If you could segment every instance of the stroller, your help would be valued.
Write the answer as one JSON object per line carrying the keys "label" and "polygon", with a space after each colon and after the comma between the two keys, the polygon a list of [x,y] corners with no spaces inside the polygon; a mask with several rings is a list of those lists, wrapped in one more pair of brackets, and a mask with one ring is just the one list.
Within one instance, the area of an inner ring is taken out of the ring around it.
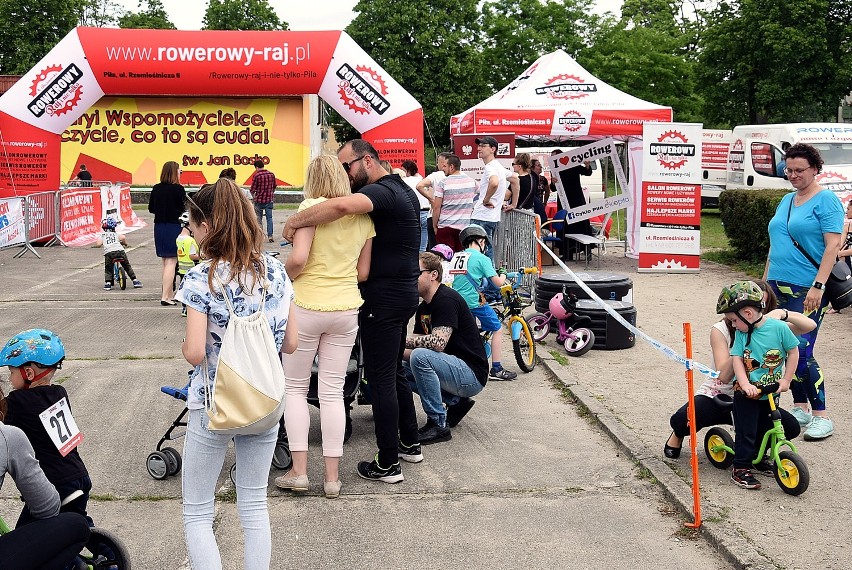
{"label": "stroller", "polygon": [[[163,480],[180,472],[182,461],[180,453],[172,446],[163,447],[167,442],[176,441],[185,435],[186,420],[188,409],[184,406],[180,413],[168,428],[157,444],[156,450],[150,453],[146,462],[146,468],[150,476],[157,480]],[[343,392],[346,417],[344,443],[350,438],[352,431],[351,409],[363,381],[363,355],[360,344],[360,333],[352,349],[346,372]],[[288,469],[292,464],[284,417],[282,418],[279,425],[278,437],[273,456],[272,465],[278,469]],[[307,399],[310,404],[319,407],[318,390],[318,365],[315,357]],[[182,389],[171,386],[162,386],[160,391],[185,403],[188,397],[189,382]],[[236,463],[231,467],[230,474],[233,482]]]}

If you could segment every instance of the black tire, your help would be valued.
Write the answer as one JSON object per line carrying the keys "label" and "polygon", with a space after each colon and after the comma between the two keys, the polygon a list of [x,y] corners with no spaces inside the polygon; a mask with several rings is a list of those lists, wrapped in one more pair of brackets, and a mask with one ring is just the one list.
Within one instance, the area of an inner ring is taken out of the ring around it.
{"label": "black tire", "polygon": [[547,337],[550,332],[550,320],[545,314],[537,313],[528,317],[527,321],[531,331],[532,336],[535,342],[541,342]]}
{"label": "black tire", "polygon": [[347,410],[346,419],[345,429],[343,443],[347,443],[350,438],[352,434],[353,429],[352,420],[349,410]]}
{"label": "black tire", "polygon": [[146,468],[149,475],[156,480],[165,480],[169,475],[169,459],[165,453],[159,451],[155,451],[150,453],[146,461]]}
{"label": "black tire", "polygon": [[121,290],[125,290],[127,285],[127,279],[126,274],[124,268],[119,264],[116,271],[117,283]]}
{"label": "black tire", "polygon": [[569,356],[576,357],[582,356],[588,352],[593,348],[595,341],[595,335],[589,328],[579,328],[572,331],[571,335],[564,341],[564,347]]}
{"label": "black tire", "polygon": [[96,527],[92,527],[89,541],[80,556],[92,570],[106,570],[112,568],[119,570],[131,570],[131,562],[129,554],[121,540],[111,532]]}
{"label": "black tire", "polygon": [[777,483],[785,493],[796,496],[800,495],[806,491],[809,485],[809,472],[807,466],[798,454],[788,451],[779,452],[779,458],[784,468],[783,472],[776,467],[774,474]]}
{"label": "black tire", "polygon": [[734,454],[721,446],[724,446],[733,450],[734,442],[732,435],[726,429],[719,427],[711,427],[707,432],[704,439],[704,450],[707,457],[711,464],[720,469],[727,469],[733,464]]}
{"label": "black tire", "polygon": [[534,369],[536,363],[535,344],[530,328],[526,320],[522,317],[513,317],[508,322],[511,333],[511,328],[516,322],[520,324],[521,328],[519,339],[512,341],[516,360],[521,370],[528,373]]}
{"label": "black tire", "polygon": [[289,469],[292,465],[292,456],[287,441],[279,441],[276,444],[272,460],[272,464],[276,469],[285,470]]}
{"label": "black tire", "polygon": [[171,476],[175,475],[180,472],[182,465],[182,459],[180,453],[174,448],[170,447],[166,447],[159,450],[163,453],[171,460],[168,475]]}
{"label": "black tire", "polygon": [[236,487],[236,470],[237,466],[236,461],[232,466],[229,471],[229,477],[232,484]]}

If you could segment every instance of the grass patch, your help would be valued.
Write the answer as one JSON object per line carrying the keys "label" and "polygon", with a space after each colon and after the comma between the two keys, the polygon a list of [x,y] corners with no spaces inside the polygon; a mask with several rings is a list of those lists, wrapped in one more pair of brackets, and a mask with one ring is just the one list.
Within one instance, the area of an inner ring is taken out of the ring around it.
{"label": "grass patch", "polygon": [[704,517],[703,521],[714,523],[720,523],[728,519],[730,515],[730,506],[723,506],[718,509],[718,515],[708,517]]}
{"label": "grass patch", "polygon": [[702,250],[710,250],[727,249],[729,246],[728,238],[725,234],[719,210],[708,209],[701,212],[701,246]]}
{"label": "grass patch", "polygon": [[71,379],[71,375],[63,375],[65,376],[56,377],[50,380],[52,384],[57,384],[61,385],[62,384],[67,380]]}
{"label": "grass patch", "polygon": [[672,537],[677,538],[683,540],[689,540],[694,541],[700,539],[700,529],[682,526],[672,534]]}
{"label": "grass patch", "polygon": [[293,203],[277,203],[273,206],[275,210],[294,210],[298,209],[300,202],[295,202]]}
{"label": "grass patch", "polygon": [[549,353],[554,359],[558,363],[563,366],[565,366],[569,363],[567,357],[563,354],[556,350],[550,350]]}
{"label": "grass patch", "polygon": [[225,503],[235,504],[237,500],[236,489],[232,487],[222,491],[216,493],[216,498],[222,502]]}
{"label": "grass patch", "polygon": [[655,485],[659,483],[657,479],[653,475],[649,469],[643,465],[641,465],[638,461],[634,461],[634,465],[637,467],[636,478],[647,481]]}
{"label": "grass patch", "polygon": [[110,493],[105,494],[90,494],[89,497],[90,500],[106,502],[118,501],[122,499],[117,495]]}
{"label": "grass patch", "polygon": [[135,494],[128,497],[128,501],[133,502],[157,502],[161,501],[172,500],[177,497],[173,497],[164,495],[149,495]]}
{"label": "grass patch", "polygon": [[762,277],[764,269],[764,261],[754,262],[740,258],[730,246],[728,238],[725,234],[719,210],[715,209],[704,209],[701,214],[701,259],[729,266],[754,278]]}
{"label": "grass patch", "polygon": [[176,359],[179,357],[173,356],[159,355],[143,356],[139,356],[127,354],[118,357],[118,360],[169,360]]}
{"label": "grass patch", "polygon": [[756,262],[742,259],[738,257],[734,251],[730,249],[713,251],[702,253],[701,258],[705,260],[727,265],[754,278],[761,278],[764,272],[765,262]]}

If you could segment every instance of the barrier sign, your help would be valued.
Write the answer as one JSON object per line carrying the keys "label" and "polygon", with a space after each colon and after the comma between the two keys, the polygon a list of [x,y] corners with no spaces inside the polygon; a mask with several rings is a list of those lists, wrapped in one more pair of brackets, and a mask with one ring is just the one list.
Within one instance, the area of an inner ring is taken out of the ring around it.
{"label": "barrier sign", "polygon": [[0,199],[0,249],[10,246],[20,244],[25,242],[25,225],[22,201],[20,198],[11,198],[9,199]]}

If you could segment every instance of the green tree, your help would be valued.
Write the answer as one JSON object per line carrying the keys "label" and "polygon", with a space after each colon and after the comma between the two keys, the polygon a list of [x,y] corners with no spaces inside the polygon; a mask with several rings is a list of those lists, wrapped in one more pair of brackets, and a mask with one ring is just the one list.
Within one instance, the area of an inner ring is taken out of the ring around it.
{"label": "green tree", "polygon": [[161,0],[140,0],[138,6],[140,12],[127,12],[118,19],[119,27],[124,28],[149,29],[176,29],[175,25],[171,22],[164,8]]}
{"label": "green tree", "polygon": [[[353,10],[358,14],[346,29],[350,36],[422,105],[426,122],[438,146],[447,146],[449,139],[449,118],[467,109],[489,93],[485,87],[484,72],[478,47],[482,41],[477,15],[477,0],[433,0],[429,2],[418,0],[360,0]],[[338,140],[344,140],[354,135],[354,129],[347,128],[339,117],[331,117],[328,122],[335,128]]]}
{"label": "green tree", "polygon": [[591,13],[591,0],[491,0],[482,5],[482,19],[483,35],[476,42],[482,51],[486,69],[486,79],[491,89],[498,90],[517,77],[540,56],[560,48],[575,57],[587,43],[588,31],[594,29],[593,23],[596,19]]}
{"label": "green tree", "polygon": [[852,13],[848,3],[835,0],[790,0],[784,3],[777,3],[771,0],[724,0],[712,14],[708,28],[702,36],[699,75],[701,88],[706,102],[705,113],[709,122],[729,126],[737,124],[834,120],[839,101],[852,87],[850,40]]}
{"label": "green tree", "polygon": [[35,0],[23,2],[16,0],[0,0],[0,20],[6,23],[0,27],[0,71],[4,74],[23,74],[29,70],[78,24],[84,8],[84,0]]}
{"label": "green tree", "polygon": [[209,30],[287,30],[289,26],[287,22],[281,21],[267,0],[210,0],[202,23],[202,29]]}
{"label": "green tree", "polygon": [[110,27],[115,25],[122,11],[119,5],[111,0],[84,0],[82,10],[79,19],[79,26],[96,27]]}

